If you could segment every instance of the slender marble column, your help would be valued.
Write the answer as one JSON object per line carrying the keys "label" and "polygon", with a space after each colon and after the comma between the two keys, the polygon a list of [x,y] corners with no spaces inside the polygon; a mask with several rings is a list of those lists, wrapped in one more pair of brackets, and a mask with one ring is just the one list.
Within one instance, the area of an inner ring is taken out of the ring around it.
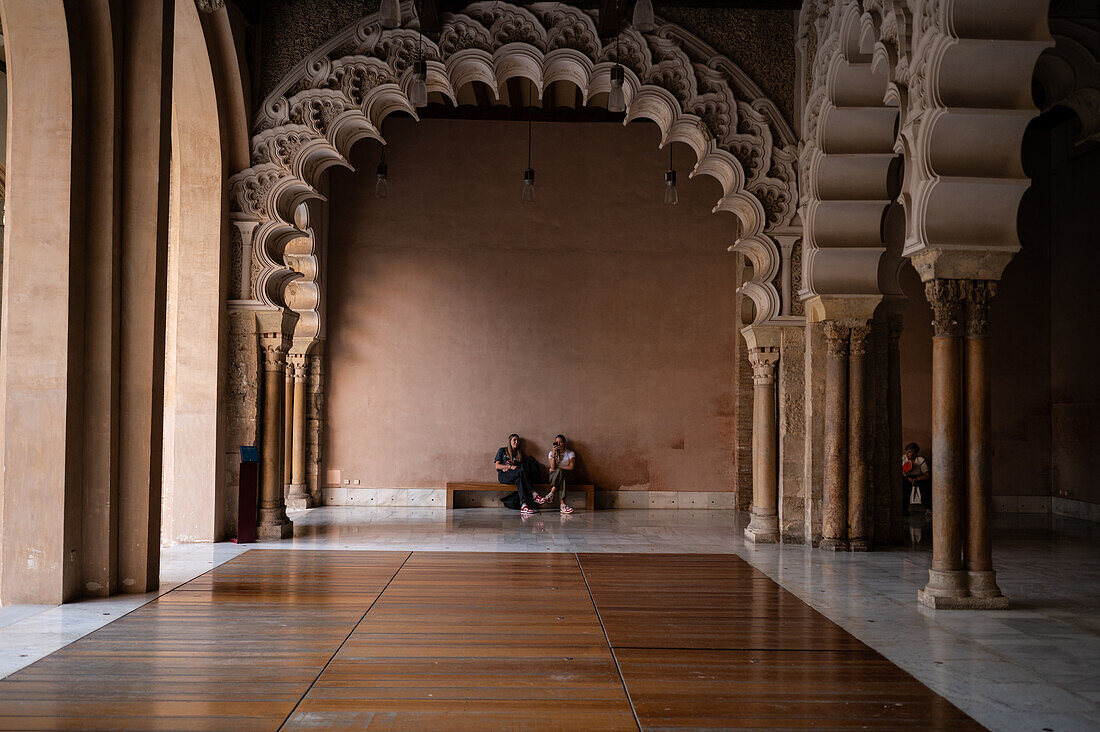
{"label": "slender marble column", "polygon": [[850,551],[867,551],[870,547],[869,530],[870,457],[870,423],[867,412],[866,377],[867,346],[871,331],[870,326],[865,323],[852,327],[850,331],[849,371],[848,436],[848,487],[847,524],[849,547]]}
{"label": "slender marble column", "polygon": [[293,524],[286,515],[284,497],[285,424],[284,417],[286,356],[298,314],[287,312],[263,312],[257,315],[264,366],[263,381],[264,394],[260,497],[257,524],[257,539],[262,541],[287,538],[293,535]]}
{"label": "slender marble column", "polygon": [[294,392],[293,376],[288,357],[287,366],[285,370],[284,381],[284,408],[283,412],[284,422],[284,496],[288,495],[292,481],[293,422]]}
{"label": "slender marble column", "polygon": [[903,326],[903,315],[901,311],[892,309],[889,314],[888,329],[887,372],[887,402],[889,445],[889,489],[891,493],[890,502],[890,533],[893,544],[903,544],[908,536],[903,515],[905,497],[903,497],[903,480],[898,461],[900,459],[902,442],[902,406],[900,375],[901,368],[900,347],[900,337]]}
{"label": "slender marble column", "polygon": [[824,477],[824,504],[821,549],[835,551],[847,550],[848,458],[848,427],[849,327],[833,320],[823,322],[827,347],[825,396]]}
{"label": "slender marble column", "polygon": [[960,317],[963,289],[958,280],[935,279],[926,283],[926,296],[934,310],[932,410],[933,444],[933,555],[929,582],[917,595],[921,603],[934,608],[956,606],[968,596],[966,573],[963,568],[963,542],[965,479],[962,421],[963,396],[961,392],[962,343]]}
{"label": "slender marble column", "polygon": [[290,482],[286,499],[288,508],[295,509],[310,508],[310,501],[306,484],[306,431],[305,427],[306,399],[306,392],[309,356],[302,353],[292,353],[288,358],[288,367],[292,375],[293,382],[291,420]]}
{"label": "slender marble column", "polygon": [[757,347],[750,350],[749,357],[753,370],[754,395],[753,418],[753,503],[750,523],[743,532],[747,539],[756,543],[775,543],[779,541],[778,515],[778,439],[776,415],[775,380],[775,365],[779,358],[779,349],[774,347]]}
{"label": "slender marble column", "polygon": [[967,524],[966,563],[971,600],[969,605],[992,609],[1007,608],[1009,603],[998,587],[992,561],[990,531],[992,505],[992,456],[990,404],[987,358],[988,353],[987,322],[989,302],[996,293],[996,281],[976,280],[968,283],[966,358],[968,485],[966,514]]}

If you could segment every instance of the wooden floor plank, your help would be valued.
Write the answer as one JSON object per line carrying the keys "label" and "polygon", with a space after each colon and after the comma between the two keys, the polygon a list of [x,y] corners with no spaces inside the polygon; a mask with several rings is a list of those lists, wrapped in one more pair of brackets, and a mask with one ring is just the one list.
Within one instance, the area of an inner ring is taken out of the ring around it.
{"label": "wooden floor plank", "polygon": [[976,723],[951,704],[734,555],[634,555],[582,554],[579,559],[607,633],[642,729],[801,729],[981,729]]}
{"label": "wooden floor plank", "polygon": [[189,729],[277,729],[409,554],[404,552],[291,552],[276,550],[251,550],[0,682],[0,729],[64,728],[93,729],[162,728]]}
{"label": "wooden floor plank", "polygon": [[288,729],[322,724],[338,728],[449,729],[636,729],[634,716],[574,555],[415,553],[326,669],[289,720]]}

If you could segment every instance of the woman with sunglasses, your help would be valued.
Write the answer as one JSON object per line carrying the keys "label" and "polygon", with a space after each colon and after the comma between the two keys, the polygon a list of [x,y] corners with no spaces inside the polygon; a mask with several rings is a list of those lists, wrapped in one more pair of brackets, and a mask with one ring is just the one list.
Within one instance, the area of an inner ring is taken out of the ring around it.
{"label": "woman with sunglasses", "polygon": [[548,455],[550,471],[551,490],[544,496],[535,495],[535,501],[541,505],[551,500],[556,491],[560,491],[560,511],[563,515],[572,513],[573,509],[565,503],[566,476],[568,472],[573,470],[575,463],[575,453],[567,449],[565,437],[559,434],[554,439],[553,448]]}

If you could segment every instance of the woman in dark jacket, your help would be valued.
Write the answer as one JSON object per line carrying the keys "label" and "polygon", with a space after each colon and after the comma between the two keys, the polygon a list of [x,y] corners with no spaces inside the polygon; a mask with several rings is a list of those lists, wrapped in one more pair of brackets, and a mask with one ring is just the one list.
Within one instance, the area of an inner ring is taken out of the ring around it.
{"label": "woman in dark jacket", "polygon": [[518,435],[513,433],[509,437],[507,446],[498,449],[494,462],[494,466],[497,471],[498,483],[515,485],[519,495],[521,516],[531,516],[534,512],[529,506],[529,502],[534,498],[533,483],[537,464],[531,457],[524,457],[520,448],[520,440]]}

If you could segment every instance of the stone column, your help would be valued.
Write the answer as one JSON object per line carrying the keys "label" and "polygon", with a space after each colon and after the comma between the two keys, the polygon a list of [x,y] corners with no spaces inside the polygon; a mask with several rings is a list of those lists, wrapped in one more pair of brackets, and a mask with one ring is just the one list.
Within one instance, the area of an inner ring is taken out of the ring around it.
{"label": "stone column", "polygon": [[847,524],[849,551],[866,551],[870,548],[868,515],[871,456],[869,434],[870,423],[867,411],[866,380],[867,347],[871,332],[870,325],[862,323],[850,328],[848,427],[848,485]]}
{"label": "stone column", "polygon": [[303,353],[292,353],[288,359],[288,366],[293,382],[291,419],[290,482],[287,495],[287,507],[291,509],[303,509],[311,507],[306,484],[306,427],[305,423],[306,407],[306,392],[309,356]]}
{"label": "stone column", "polygon": [[934,608],[955,607],[968,596],[966,573],[963,568],[963,534],[965,482],[964,459],[961,453],[963,396],[961,391],[962,343],[960,320],[962,289],[958,280],[934,279],[926,282],[926,296],[934,311],[932,410],[933,448],[933,556],[929,582],[917,595],[921,603]]}
{"label": "stone column", "polygon": [[900,378],[901,364],[899,341],[903,325],[903,313],[899,310],[890,309],[888,324],[887,373],[887,403],[889,446],[889,458],[890,522],[890,533],[893,544],[903,544],[907,537],[903,514],[903,481],[899,462],[903,438],[902,433],[901,382]]}
{"label": "stone column", "polygon": [[779,349],[775,347],[756,347],[749,350],[749,357],[753,370],[754,395],[753,410],[753,501],[750,524],[744,531],[746,538],[755,543],[774,543],[779,541],[778,520],[778,441],[775,392],[775,365],[779,358]]}
{"label": "stone column", "polygon": [[294,387],[292,370],[288,357],[284,377],[284,408],[283,412],[284,424],[283,436],[284,440],[284,475],[283,479],[284,487],[284,497],[289,494],[292,481],[293,423]]}
{"label": "stone column", "polygon": [[320,506],[322,501],[321,461],[322,437],[324,413],[324,372],[323,368],[324,358],[324,341],[320,340],[315,345],[309,361],[309,373],[307,390],[308,396],[306,418],[306,457],[307,468],[306,472],[308,488],[312,506]]}
{"label": "stone column", "polygon": [[827,320],[824,324],[827,347],[825,395],[824,478],[824,504],[821,549],[841,552],[847,549],[848,459],[848,429],[849,327],[834,320]]}
{"label": "stone column", "polygon": [[257,313],[264,367],[263,380],[264,400],[262,414],[261,482],[257,529],[257,540],[276,540],[293,536],[293,525],[285,513],[284,492],[285,425],[284,416],[286,356],[298,316],[290,310]]}
{"label": "stone column", "polygon": [[998,587],[992,562],[990,531],[992,495],[991,459],[992,455],[990,401],[987,359],[988,352],[987,321],[989,302],[996,292],[996,281],[976,280],[968,283],[966,358],[967,430],[967,452],[968,456],[966,521],[967,539],[965,552],[969,591],[971,598],[969,605],[992,609],[1007,608],[1008,602]]}

